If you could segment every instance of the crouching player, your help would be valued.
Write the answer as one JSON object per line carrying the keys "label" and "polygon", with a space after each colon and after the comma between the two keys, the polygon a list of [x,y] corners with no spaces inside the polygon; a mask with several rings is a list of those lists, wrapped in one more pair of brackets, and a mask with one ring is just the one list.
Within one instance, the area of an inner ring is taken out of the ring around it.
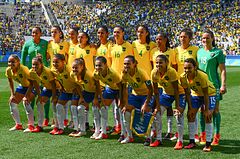
{"label": "crouching player", "polygon": [[[153,90],[150,78],[147,74],[147,73],[137,67],[137,61],[136,61],[134,56],[130,55],[129,55],[124,58],[124,70],[122,74],[122,78],[123,88],[122,93],[123,97],[123,106],[122,111],[124,114],[124,126],[126,130],[127,134],[127,136],[121,140],[120,140],[122,144],[133,142],[133,138],[131,128],[130,130],[131,116],[131,111],[136,108],[137,109],[141,110],[142,113],[149,112],[151,111],[150,102],[150,101],[152,97]],[[132,93],[128,92],[127,84],[128,84],[133,88]],[[144,144],[145,145],[149,145],[150,143],[150,138],[147,138]]]}
{"label": "crouching player", "polygon": [[[71,77],[74,78],[76,83],[80,85],[81,88],[82,86],[82,92],[79,93],[81,94],[79,100],[79,101],[74,100],[72,103],[71,110],[73,119],[74,129],[74,131],[68,136],[79,137],[85,135],[86,135],[86,127],[85,125],[86,121],[85,114],[85,110],[89,108],[89,102],[90,104],[93,100],[95,95],[96,88],[92,73],[86,68],[84,59],[82,58],[78,58],[73,61],[72,68]],[[78,127],[80,124],[80,132]]]}
{"label": "crouching player", "polygon": [[[96,79],[96,84],[97,94],[94,99],[93,106],[94,119],[95,127],[95,132],[91,138],[95,138],[97,140],[109,138],[106,131],[108,118],[108,108],[115,99],[118,99],[119,95],[120,81],[121,83],[120,75],[118,75],[115,71],[108,67],[106,58],[102,56],[98,56],[95,61],[95,70],[93,74],[95,81]],[[100,85],[100,81],[104,84],[106,85],[103,91],[101,89]],[[99,135],[100,128],[100,116],[101,115],[101,123],[101,127],[102,131]],[[102,100],[99,104],[98,99]],[[99,116],[99,108],[100,110],[100,115]]]}
{"label": "crouching player", "polygon": [[[10,110],[12,116],[15,122],[15,126],[8,130],[11,131],[17,130],[21,130],[23,129],[22,124],[20,120],[19,109],[18,110],[18,105],[23,99],[23,103],[28,119],[28,128],[23,131],[26,132],[31,132],[34,128],[34,113],[30,103],[34,97],[35,96],[33,92],[32,93],[32,88],[28,89],[30,85],[30,78],[29,69],[21,64],[20,65],[20,60],[18,56],[15,54],[11,54],[8,60],[8,66],[6,70],[6,74],[5,74],[8,79],[11,95],[9,100]],[[13,80],[19,83],[20,84],[16,89],[16,91],[14,91],[14,85]],[[30,91],[29,93],[26,91]]]}
{"label": "crouching player", "polygon": [[209,80],[207,74],[199,70],[198,69],[195,59],[189,58],[184,61],[184,72],[186,73],[181,74],[180,80],[183,87],[185,89],[186,99],[188,103],[188,125],[190,142],[187,146],[183,147],[186,149],[190,149],[196,147],[196,144],[194,140],[195,124],[194,125],[195,118],[199,108],[203,107],[202,108],[206,124],[206,144],[204,148],[203,147],[203,151],[208,152],[212,151],[211,150],[212,130],[212,114],[216,104],[216,90],[212,83]]}
{"label": "crouching player", "polygon": [[[154,125],[156,129],[157,136],[155,142],[151,143],[150,146],[154,147],[159,146],[162,142],[162,116],[165,110],[172,106],[173,101],[175,101],[175,114],[177,122],[178,139],[177,143],[174,148],[174,149],[179,150],[183,148],[183,142],[184,120],[184,115],[183,113],[185,108],[186,102],[185,103],[184,89],[179,85],[178,78],[179,80],[177,73],[174,68],[170,67],[169,64],[168,58],[165,54],[161,54],[156,57],[156,65],[155,69],[152,70],[151,76],[153,83],[154,87],[154,91],[156,102],[156,107],[154,112],[156,113],[155,117],[156,119],[154,123]],[[159,98],[159,92],[158,83],[163,89],[163,93],[162,93]]]}
{"label": "crouching player", "polygon": [[30,78],[32,81],[32,83],[36,91],[38,96],[36,104],[37,104],[38,118],[38,124],[34,130],[31,132],[39,132],[43,131],[44,110],[44,106],[51,96],[53,105],[56,105],[57,98],[56,93],[56,87],[55,78],[53,72],[48,68],[43,65],[42,57],[40,56],[38,56],[32,59],[32,68],[30,71]]}
{"label": "crouching player", "polygon": [[53,106],[53,111],[55,115],[56,112],[57,120],[57,121],[53,130],[49,132],[51,133],[49,134],[56,135],[62,135],[64,132],[64,126],[65,112],[64,106],[65,108],[67,101],[77,100],[78,102],[79,98],[80,97],[72,95],[76,92],[80,92],[79,88],[80,89],[81,89],[76,83],[74,79],[70,76],[70,72],[67,67],[65,63],[65,59],[64,55],[60,54],[55,54],[53,58],[53,67],[52,69],[54,73],[56,80],[60,83],[61,87],[61,91],[59,96],[57,102],[56,106]]}

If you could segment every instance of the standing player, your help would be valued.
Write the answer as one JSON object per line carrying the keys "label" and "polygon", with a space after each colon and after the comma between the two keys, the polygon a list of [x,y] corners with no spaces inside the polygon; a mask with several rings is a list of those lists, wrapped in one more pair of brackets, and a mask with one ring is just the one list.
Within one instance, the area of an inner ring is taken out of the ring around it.
{"label": "standing player", "polygon": [[[214,138],[212,144],[214,146],[219,144],[220,136],[220,126],[221,118],[219,110],[219,101],[222,100],[222,94],[226,93],[226,74],[225,61],[225,57],[222,50],[218,49],[216,46],[213,32],[209,30],[208,30],[204,32],[202,36],[202,40],[203,48],[201,48],[198,52],[197,57],[200,69],[206,72],[209,78],[209,79],[213,84],[216,89],[217,92],[216,97],[217,103],[216,101],[216,106],[213,113],[213,125],[215,129],[215,133]],[[202,113],[201,112],[200,121],[202,133],[201,143],[202,143],[206,142],[205,123],[203,119],[204,119],[204,114]],[[220,77],[222,78],[219,78],[218,69],[219,68],[220,70]]]}
{"label": "standing player", "polygon": [[[160,32],[162,33],[157,34],[156,39],[156,41],[157,47],[153,48],[151,51],[150,55],[151,59],[150,59],[153,63],[154,68],[156,68],[156,57],[161,54],[163,54],[167,56],[169,61],[169,65],[174,68],[177,69],[176,59],[175,54],[175,50],[170,48],[169,38],[168,37],[166,33]],[[167,139],[171,139],[172,137],[172,125],[173,112],[172,107],[167,107],[167,120],[168,128],[167,133],[164,138]],[[159,86],[159,92],[160,96],[162,92],[162,89],[160,85]]]}
{"label": "standing player", "polygon": [[[124,126],[126,130],[127,134],[127,135],[124,139],[124,136],[121,136],[122,140],[120,140],[122,144],[133,142],[134,138],[133,140],[132,132],[130,128],[131,118],[131,111],[136,108],[141,110],[142,113],[151,111],[151,108],[150,101],[152,97],[153,90],[150,78],[146,72],[142,70],[137,67],[137,61],[136,61],[134,56],[133,55],[129,55],[124,58],[124,70],[122,74],[122,78],[123,88],[122,93],[123,97],[123,106],[122,110],[124,115]],[[127,84],[128,84],[132,87],[133,91],[128,93],[127,87]],[[150,138],[148,137],[145,142],[144,144],[145,146],[150,144]]]}
{"label": "standing player", "polygon": [[[100,121],[99,116],[94,112],[94,119],[99,122],[95,122],[95,132],[93,136],[94,139],[94,136],[96,140],[104,139],[108,138],[108,136],[106,132],[108,116],[108,108],[115,99],[118,99],[119,95],[120,81],[121,83],[120,75],[115,71],[107,66],[107,62],[106,58],[102,56],[98,56],[96,59],[95,64],[94,78],[96,81],[97,90],[97,94],[95,97],[94,101],[93,110],[96,111],[98,110],[96,109],[100,109],[101,115],[101,127],[102,131],[97,137],[97,133],[99,133],[100,124],[99,126]],[[104,90],[102,91],[100,87],[100,82],[101,82],[106,85],[105,86]],[[98,101],[97,97],[99,98],[101,102],[98,102]]]}
{"label": "standing player", "polygon": [[[23,46],[21,54],[21,63],[26,66],[30,69],[32,66],[32,59],[37,56],[37,54],[43,55],[41,56],[43,57],[42,59],[44,66],[48,66],[49,65],[47,61],[46,55],[47,53],[48,43],[46,40],[42,39],[41,38],[42,32],[40,27],[36,26],[32,28],[32,39],[26,42]],[[45,106],[44,107],[45,111],[45,115],[44,126],[46,126],[48,125],[49,117],[49,113],[50,101],[47,101]],[[32,108],[34,108],[35,103],[35,99],[33,99],[33,101],[31,103]],[[25,61],[27,60],[27,57],[29,57],[29,62]]]}
{"label": "standing player", "polygon": [[[34,128],[34,113],[32,108],[29,102],[31,102],[34,97],[34,95],[31,91],[32,91],[32,88],[28,89],[30,85],[30,81],[29,69],[21,64],[20,65],[20,60],[18,56],[15,54],[11,54],[8,60],[8,66],[6,70],[6,74],[5,74],[8,79],[11,95],[9,101],[10,111],[13,118],[15,122],[15,126],[12,128],[8,130],[10,131],[19,130],[23,129],[21,121],[20,122],[20,117],[18,108],[18,104],[23,100],[23,104],[28,118],[28,128],[23,131],[26,132],[31,132]],[[14,91],[14,85],[13,80],[19,83],[20,84],[16,89],[16,91]],[[26,92],[29,90],[30,92]]]}
{"label": "standing player", "polygon": [[188,103],[188,126],[190,143],[186,146],[183,148],[187,149],[191,149],[197,146],[194,139],[195,127],[195,123],[196,113],[198,112],[199,108],[203,108],[201,110],[204,114],[206,126],[206,144],[204,148],[203,147],[203,151],[208,152],[212,151],[211,150],[212,130],[212,114],[216,104],[216,90],[212,83],[209,80],[207,74],[199,70],[197,64],[195,60],[191,58],[186,58],[184,64],[184,69],[185,73],[182,74],[180,78],[181,84],[185,91],[186,97],[186,99]]}
{"label": "standing player", "polygon": [[[162,116],[164,112],[168,107],[172,107],[172,104],[174,100],[175,102],[175,111],[177,123],[178,140],[174,148],[174,149],[179,150],[183,148],[183,142],[184,120],[184,111],[186,103],[185,101],[184,90],[179,84],[178,81],[179,78],[175,69],[169,66],[168,56],[161,54],[156,57],[156,67],[152,72],[151,78],[153,82],[156,102],[156,110],[157,110],[161,112],[157,112],[156,117],[157,119],[155,124],[157,135],[157,140],[154,142],[150,144],[150,146],[155,147],[159,146],[162,142]],[[160,96],[159,93],[158,85],[162,86],[163,90],[163,92]]]}
{"label": "standing player", "polygon": [[[37,104],[38,118],[38,124],[34,130],[31,132],[39,132],[43,131],[43,127],[44,113],[43,111],[45,103],[48,101],[51,96],[52,96],[52,104],[55,105],[56,105],[57,98],[56,95],[56,87],[55,78],[51,70],[45,66],[44,66],[42,61],[42,57],[38,55],[38,56],[33,58],[32,61],[32,68],[30,71],[30,78],[32,81],[32,83],[36,91],[38,96],[36,104]],[[54,114],[54,118],[56,122],[56,117]]]}

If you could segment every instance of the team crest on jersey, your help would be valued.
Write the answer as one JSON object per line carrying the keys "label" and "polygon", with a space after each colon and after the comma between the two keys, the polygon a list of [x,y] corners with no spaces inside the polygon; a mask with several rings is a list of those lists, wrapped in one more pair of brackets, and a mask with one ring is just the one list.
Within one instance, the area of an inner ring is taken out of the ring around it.
{"label": "team crest on jersey", "polygon": [[89,82],[86,80],[84,80],[84,83],[87,84]]}
{"label": "team crest on jersey", "polygon": [[187,52],[191,55],[192,54],[192,50],[190,50]]}
{"label": "team crest on jersey", "polygon": [[150,46],[148,44],[146,47],[147,51],[149,51],[150,50]]}
{"label": "team crest on jersey", "polygon": [[196,85],[199,86],[200,86],[200,82],[196,82]]}
{"label": "team crest on jersey", "polygon": [[112,82],[112,79],[110,78],[107,80],[110,82]]}
{"label": "team crest on jersey", "polygon": [[23,78],[23,75],[21,74],[18,75],[20,76],[18,77]]}
{"label": "team crest on jersey", "polygon": [[213,53],[209,56],[214,57],[215,55],[215,53]]}
{"label": "team crest on jersey", "polygon": [[62,48],[64,47],[60,45],[60,50],[64,49]]}
{"label": "team crest on jersey", "polygon": [[122,50],[123,52],[126,51],[126,47],[122,47]]}
{"label": "team crest on jersey", "polygon": [[47,76],[43,76],[43,79],[46,80],[47,80]]}
{"label": "team crest on jersey", "polygon": [[43,48],[46,46],[42,45],[42,49]]}
{"label": "team crest on jersey", "polygon": [[137,77],[136,80],[138,82],[140,82],[141,81],[139,77]]}
{"label": "team crest on jersey", "polygon": [[67,79],[68,79],[68,75],[64,75],[64,78]]}
{"label": "team crest on jersey", "polygon": [[90,50],[86,50],[86,54],[89,54],[90,52]]}
{"label": "team crest on jersey", "polygon": [[163,77],[167,80],[169,80],[169,77],[167,76]]}

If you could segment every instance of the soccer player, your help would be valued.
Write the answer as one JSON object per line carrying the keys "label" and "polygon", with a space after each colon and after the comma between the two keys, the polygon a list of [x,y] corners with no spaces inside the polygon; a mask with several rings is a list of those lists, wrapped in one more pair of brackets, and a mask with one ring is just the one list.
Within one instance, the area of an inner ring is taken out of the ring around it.
{"label": "soccer player", "polygon": [[195,124],[196,112],[197,114],[199,108],[201,108],[201,110],[204,114],[206,127],[206,144],[204,148],[203,147],[203,151],[208,152],[212,151],[211,150],[212,130],[212,114],[215,108],[216,104],[216,90],[212,83],[209,80],[207,74],[199,70],[197,64],[195,60],[191,58],[186,58],[184,64],[184,71],[185,71],[181,76],[180,78],[181,84],[185,91],[186,96],[186,100],[188,103],[188,126],[190,143],[186,146],[183,148],[187,149],[191,149],[197,146],[196,145],[194,138],[195,128]]}
{"label": "soccer player", "polygon": [[[161,54],[163,54],[167,56],[169,61],[169,65],[174,68],[177,69],[176,59],[175,54],[175,50],[170,48],[170,44],[169,39],[166,33],[162,32],[160,32],[156,37],[156,41],[157,47],[153,48],[150,53],[150,55],[151,59],[150,59],[153,63],[153,67],[156,68],[156,57]],[[173,137],[172,132],[172,125],[173,112],[172,107],[166,107],[167,109],[167,120],[168,128],[167,133],[164,138],[165,139],[170,139]],[[159,86],[159,92],[161,96],[162,90],[162,89],[160,85]]]}
{"label": "soccer player", "polygon": [[156,44],[152,41],[151,41],[150,37],[150,33],[147,26],[143,25],[139,25],[136,30],[138,39],[132,42],[132,45],[134,52],[135,59],[138,61],[138,67],[148,73],[149,77],[150,76],[152,68],[150,51],[155,47],[156,47]]}
{"label": "soccer player", "polygon": [[[71,107],[72,115],[73,115],[74,131],[70,134],[68,135],[71,136],[78,137],[86,135],[86,124],[85,109],[88,109],[89,105],[93,100],[95,95],[96,88],[95,81],[91,72],[86,68],[84,59],[82,58],[77,58],[73,61],[72,66],[72,70],[71,75],[75,80],[77,84],[81,86],[83,91],[82,90],[81,95],[79,101],[73,102]],[[80,124],[80,130],[79,132],[78,127]]]}
{"label": "soccer player", "polygon": [[[121,136],[120,140],[122,144],[129,143],[133,142],[134,141],[130,127],[131,119],[131,111],[136,108],[141,110],[142,113],[149,112],[151,111],[151,106],[150,101],[152,97],[153,90],[152,85],[150,78],[146,72],[142,70],[137,67],[137,61],[136,61],[134,56],[133,55],[129,55],[124,58],[124,70],[122,73],[122,80],[123,86],[122,92],[124,93],[121,93],[123,97],[122,96],[123,101],[121,105],[123,105],[122,111],[124,115],[124,126],[126,130],[127,134],[125,135],[127,135],[124,139],[124,136]],[[144,143],[145,146],[150,144],[150,139],[148,136]],[[133,88],[132,92],[128,92],[127,85],[128,84]]]}
{"label": "soccer player", "polygon": [[[99,103],[97,98],[94,99],[93,111],[94,111],[94,120],[99,122],[95,122],[95,132],[93,136],[91,137],[94,138],[94,136],[96,140],[104,139],[108,138],[107,132],[106,132],[108,116],[108,108],[114,100],[119,98],[119,92],[121,79],[119,74],[115,71],[112,69],[108,67],[106,58],[102,56],[98,56],[95,61],[95,65],[94,78],[96,81],[97,96],[94,96],[99,98],[100,102]],[[97,110],[100,109],[101,117],[101,129],[102,129],[101,133],[97,136],[97,133],[99,133],[100,125],[99,126],[100,120],[99,116],[95,111],[99,111]],[[100,85],[100,81],[104,84],[106,85],[103,91],[101,89]]]}
{"label": "soccer player", "polygon": [[[203,33],[202,38],[202,40],[203,48],[199,49],[197,55],[198,62],[199,64],[199,68],[207,73],[209,79],[213,84],[216,89],[217,92],[216,97],[217,103],[216,101],[216,106],[213,112],[213,125],[215,129],[214,139],[213,140],[212,145],[214,146],[219,144],[220,136],[220,126],[221,118],[219,110],[219,101],[222,100],[222,94],[226,93],[226,74],[225,61],[225,57],[222,50],[217,48],[215,43],[213,31],[207,30]],[[202,135],[201,142],[199,143],[203,143],[206,142],[205,124],[204,119],[204,115],[202,112],[200,115],[200,120]],[[220,77],[219,79],[218,69],[219,67],[220,73]]]}
{"label": "soccer player", "polygon": [[57,116],[57,120],[55,124],[54,128],[51,132],[50,130],[50,134],[57,135],[62,135],[64,132],[64,122],[65,116],[64,107],[66,107],[66,103],[69,101],[74,100],[79,100],[79,97],[74,95],[74,94],[78,94],[79,95],[80,90],[78,89],[81,89],[76,83],[74,79],[70,76],[70,72],[67,67],[66,64],[65,58],[63,54],[55,54],[53,57],[53,67],[52,69],[54,73],[56,79],[60,84],[62,88],[57,102],[56,107],[53,107],[53,112],[56,112]]}
{"label": "soccer player", "polygon": [[[155,147],[159,146],[162,142],[162,116],[164,112],[168,107],[172,107],[172,104],[174,100],[175,102],[175,112],[177,123],[178,140],[174,148],[174,149],[179,150],[183,148],[183,142],[184,120],[184,111],[186,103],[185,100],[184,89],[180,86],[178,81],[179,79],[178,75],[175,69],[169,66],[169,60],[167,56],[163,54],[161,54],[156,57],[156,68],[152,70],[151,76],[152,82],[153,80],[154,91],[156,102],[156,106],[155,110],[156,116],[155,124],[157,136],[155,142],[151,143],[150,146]],[[159,93],[158,85],[162,86],[163,90],[163,92],[160,96]]]}
{"label": "soccer player", "polygon": [[[23,104],[28,118],[28,128],[23,131],[26,132],[31,132],[34,128],[34,113],[32,108],[30,104],[29,104],[35,96],[33,92],[31,87],[30,92],[27,92],[30,85],[30,78],[29,69],[21,64],[20,65],[20,60],[18,56],[15,54],[13,54],[9,56],[8,63],[8,67],[6,68],[6,72],[5,74],[8,79],[11,95],[9,101],[10,111],[13,118],[15,122],[15,126],[8,130],[11,131],[17,130],[21,130],[23,129],[22,124],[20,120],[20,117],[18,108],[18,104],[23,100]],[[14,84],[13,80],[19,83],[20,84],[16,89],[16,91],[14,91]]]}
{"label": "soccer player", "polygon": [[[32,59],[32,69],[30,69],[30,78],[32,81],[31,83],[34,87],[36,91],[38,96],[36,104],[37,104],[38,120],[38,124],[32,132],[39,132],[43,131],[44,110],[44,106],[47,101],[48,101],[51,96],[52,98],[52,104],[55,105],[56,105],[57,98],[56,93],[56,85],[55,78],[53,73],[50,69],[43,65],[42,56],[38,55]],[[54,115],[54,118],[56,122],[56,115]]]}
{"label": "soccer player", "polygon": [[[191,29],[189,28],[185,28],[180,31],[179,39],[180,41],[180,46],[178,46],[175,50],[176,54],[177,70],[179,77],[184,71],[184,67],[183,69],[184,61],[184,60],[188,58],[192,58],[195,60],[197,60],[197,52],[199,48],[196,46],[190,44],[192,43],[190,43],[193,38],[193,33]],[[195,129],[196,127],[195,138],[196,142],[199,142],[198,131],[198,112],[197,114],[195,124],[196,124]],[[170,140],[173,140],[177,138],[178,134],[174,134],[176,135]]]}
{"label": "soccer player", "polygon": [[[26,66],[30,69],[32,66],[32,59],[38,55],[38,54],[42,55],[43,58],[42,59],[44,66],[49,66],[46,56],[47,52],[48,44],[47,40],[41,39],[42,32],[40,27],[36,26],[32,28],[32,39],[26,42],[23,46],[21,54],[21,63]],[[49,121],[49,113],[50,101],[47,101],[44,107],[45,111],[45,115],[44,126],[47,126]],[[31,103],[32,108],[34,108],[35,103],[35,99],[33,99]],[[29,57],[29,62],[25,61],[27,60],[27,57]]]}
{"label": "soccer player", "polygon": [[[108,34],[109,36],[108,28],[106,26],[102,26],[98,28],[97,34],[99,42],[97,44],[97,51],[96,55],[98,56],[102,56],[106,58],[107,59],[107,63],[109,67],[111,67],[110,60],[108,58],[109,47],[113,44],[112,43],[111,41],[108,41]],[[118,103],[118,101],[114,100],[112,104],[114,120],[114,126],[112,130],[110,131],[112,132],[111,135],[116,135],[120,133],[121,129],[120,119],[119,108],[116,103]],[[101,82],[100,84],[102,84],[104,86]]]}

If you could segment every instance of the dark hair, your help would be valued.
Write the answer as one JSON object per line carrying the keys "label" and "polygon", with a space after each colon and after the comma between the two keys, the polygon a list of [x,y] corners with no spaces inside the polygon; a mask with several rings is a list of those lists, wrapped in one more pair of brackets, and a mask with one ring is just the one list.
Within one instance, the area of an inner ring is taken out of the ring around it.
{"label": "dark hair", "polygon": [[150,35],[150,33],[148,27],[145,25],[138,25],[136,29],[136,31],[137,31],[139,27],[143,27],[146,31],[148,34],[146,37],[146,43],[149,44],[151,40]]}
{"label": "dark hair", "polygon": [[197,62],[192,58],[188,58],[184,60],[184,62],[189,63],[191,63],[193,66],[198,68]]}
{"label": "dark hair", "polygon": [[85,64],[85,60],[82,58],[78,58],[74,59],[73,63],[76,63],[78,65],[82,65],[83,67],[83,71],[81,73],[81,79],[84,79],[85,74],[87,69]]}
{"label": "dark hair", "polygon": [[77,27],[72,27],[68,30],[72,30],[70,29],[74,30],[74,33],[75,31],[78,35],[79,28]]}
{"label": "dark hair", "polygon": [[[122,26],[118,25],[113,28],[121,28],[119,29],[123,31],[121,32],[124,32],[124,28]],[[113,38],[113,43],[117,44],[116,43],[115,38]],[[123,35],[123,40],[125,40],[124,36]]]}
{"label": "dark hair", "polygon": [[105,64],[107,63],[107,59],[103,56],[97,56],[95,60],[96,61],[100,61]]}
{"label": "dark hair", "polygon": [[170,40],[169,42],[168,34],[164,32],[159,32],[161,33],[157,34],[167,39],[166,44],[167,51],[170,47]]}
{"label": "dark hair", "polygon": [[11,54],[9,57],[9,58],[12,57],[16,60],[19,61],[20,61],[20,59],[18,55],[16,54]]}
{"label": "dark hair", "polygon": [[155,58],[157,59],[158,58],[162,59],[166,62],[168,63],[169,61],[168,57],[164,54],[160,54]]}
{"label": "dark hair", "polygon": [[214,34],[211,30],[207,29],[209,30],[205,30],[204,33],[206,33],[210,34],[211,38],[213,39],[212,44],[213,48],[214,47],[216,46]]}
{"label": "dark hair", "polygon": [[42,64],[43,63],[42,60],[42,56],[43,55],[39,54],[37,56],[32,59],[32,61],[35,60],[41,63]]}
{"label": "dark hair", "polygon": [[90,38],[87,32],[79,32],[79,34],[82,33],[88,38],[87,43],[89,46],[90,42]]}
{"label": "dark hair", "polygon": [[56,53],[58,54],[54,54],[54,57],[60,60],[65,61],[65,56],[62,54]]}
{"label": "dark hair", "polygon": [[185,32],[188,36],[190,40],[193,38],[193,33],[191,29],[189,28],[185,28],[181,30],[180,34],[183,32]]}
{"label": "dark hair", "polygon": [[138,62],[133,55],[128,55],[123,59],[129,58],[134,64],[138,64]]}
{"label": "dark hair", "polygon": [[35,28],[39,30],[41,34],[42,32],[42,31],[40,27],[39,26],[35,26],[31,29],[33,30]]}
{"label": "dark hair", "polygon": [[52,27],[52,28],[56,28],[58,31],[59,29],[59,31],[61,34],[60,39],[64,39],[64,34],[61,28],[59,27],[61,26],[55,25],[53,26]]}
{"label": "dark hair", "polygon": [[[109,33],[108,30],[107,26],[103,25],[102,27],[101,25],[98,29],[102,28],[106,33]],[[97,47],[98,48],[99,48],[101,44],[100,40],[98,38]]]}

